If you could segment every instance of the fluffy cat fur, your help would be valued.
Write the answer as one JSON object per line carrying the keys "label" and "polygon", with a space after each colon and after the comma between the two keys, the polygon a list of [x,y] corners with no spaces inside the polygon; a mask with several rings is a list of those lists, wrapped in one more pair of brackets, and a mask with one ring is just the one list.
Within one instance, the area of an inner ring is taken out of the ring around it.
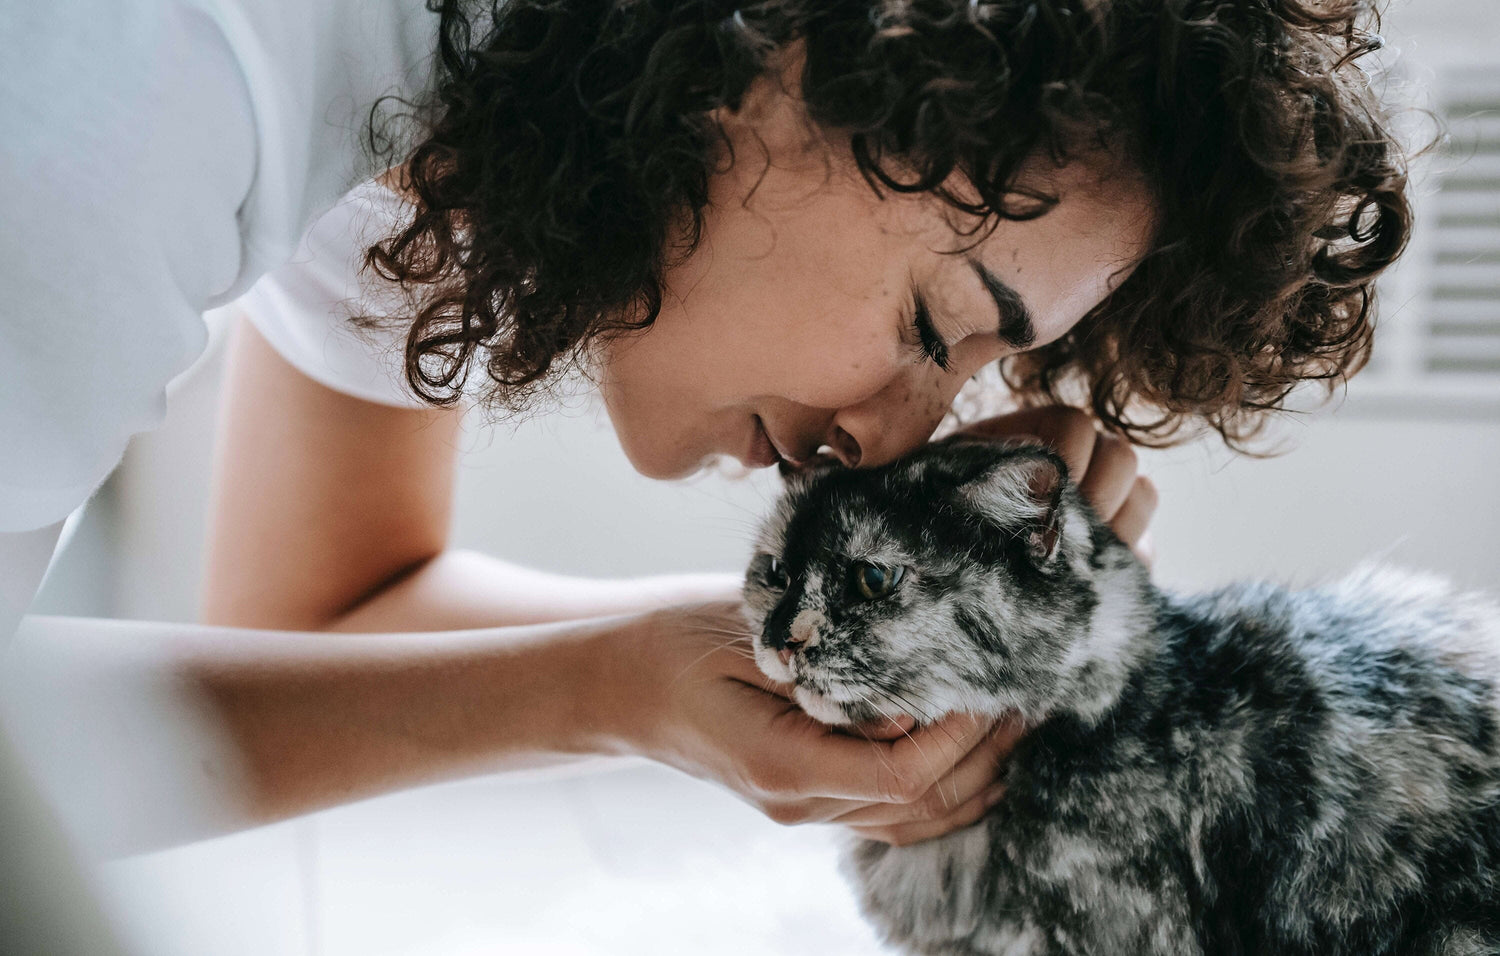
{"label": "fluffy cat fur", "polygon": [[1428,578],[1371,568],[1324,588],[1301,591],[1250,583],[1191,598],[1159,592],[1135,557],[1085,505],[1056,457],[1040,449],[947,441],[880,469],[821,472],[793,484],[765,526],[744,587],[758,663],[768,676],[796,684],[795,700],[822,722],[842,725],[904,712],[926,723],[948,712],[1022,713],[1030,728],[1003,770],[1008,795],[977,824],[907,848],[857,840],[846,860],[868,918],[902,951],[920,954],[1298,956],[1473,956],[1500,953],[1500,622],[1494,607]]}

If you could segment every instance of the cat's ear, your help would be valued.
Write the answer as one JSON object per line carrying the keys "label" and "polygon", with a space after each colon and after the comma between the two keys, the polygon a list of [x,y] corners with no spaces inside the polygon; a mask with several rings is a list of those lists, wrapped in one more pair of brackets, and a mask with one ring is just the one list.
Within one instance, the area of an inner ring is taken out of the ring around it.
{"label": "cat's ear", "polygon": [[1061,523],[1060,516],[1065,469],[1060,460],[1050,455],[1025,458],[1021,464],[1029,496],[1036,510],[1034,519],[1028,526],[1027,551],[1039,565],[1049,562],[1056,556],[1061,538]]}
{"label": "cat's ear", "polygon": [[795,466],[783,461],[778,464],[778,472],[788,489],[804,487],[820,476],[843,467],[837,458],[831,455],[819,453],[801,464]]}
{"label": "cat's ear", "polygon": [[981,476],[962,485],[959,493],[997,525],[1023,534],[1028,554],[1037,565],[1047,564],[1057,556],[1062,536],[1061,513],[1063,489],[1067,476],[1065,463],[1055,455],[1041,448],[1029,446],[1022,448],[1008,448]]}

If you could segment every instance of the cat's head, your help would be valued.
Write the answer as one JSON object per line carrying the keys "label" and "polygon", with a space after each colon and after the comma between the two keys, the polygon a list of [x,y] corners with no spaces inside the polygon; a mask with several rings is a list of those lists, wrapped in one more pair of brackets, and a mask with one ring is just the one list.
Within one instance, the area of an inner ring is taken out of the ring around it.
{"label": "cat's head", "polygon": [[1064,710],[1089,720],[1105,712],[1122,689],[1129,663],[1142,651],[1150,598],[1147,573],[1132,554],[1089,509],[1068,480],[1063,460],[1037,447],[950,439],[878,469],[822,471],[794,482],[764,525],[743,587],[757,663],[770,678],[795,684],[794,698],[810,715],[829,724],[848,724],[905,713],[925,723],[954,711],[994,714],[1019,711],[1031,721]]}

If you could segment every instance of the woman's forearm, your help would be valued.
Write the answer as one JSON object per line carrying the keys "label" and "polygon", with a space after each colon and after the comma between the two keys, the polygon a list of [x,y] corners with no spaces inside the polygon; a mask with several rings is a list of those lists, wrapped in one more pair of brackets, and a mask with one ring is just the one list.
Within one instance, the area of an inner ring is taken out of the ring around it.
{"label": "woman's forearm", "polygon": [[3,662],[6,703],[27,720],[39,771],[94,851],[112,855],[194,840],[364,797],[445,779],[525,767],[573,756],[628,751],[644,717],[642,701],[632,698],[633,641],[651,626],[649,611],[667,605],[733,597],[738,583],[732,575],[704,575],[596,582],[535,572],[469,551],[443,554],[321,626],[348,634],[149,623],[38,621],[20,635]]}
{"label": "woman's forearm", "polygon": [[527,766],[569,755],[620,752],[634,714],[620,672],[641,619],[620,617],[581,622],[444,633],[316,635],[167,624],[36,619],[24,627],[3,661],[6,707],[25,720],[16,727],[48,788],[95,852],[113,855],[197,839],[355,799],[433,781]]}
{"label": "woman's forearm", "polygon": [[642,612],[668,605],[737,599],[741,580],[733,574],[689,574],[615,580],[586,579],[541,572],[472,551],[446,551],[397,580],[389,583],[322,626],[326,630],[374,632],[403,631],[431,631],[536,624]]}
{"label": "woman's forearm", "polygon": [[634,622],[624,617],[442,633],[285,635],[255,634],[234,650],[199,645],[183,655],[181,673],[209,705],[243,761],[251,814],[269,820],[427,782],[536,765],[560,757],[618,751],[626,702],[613,699],[605,675]]}

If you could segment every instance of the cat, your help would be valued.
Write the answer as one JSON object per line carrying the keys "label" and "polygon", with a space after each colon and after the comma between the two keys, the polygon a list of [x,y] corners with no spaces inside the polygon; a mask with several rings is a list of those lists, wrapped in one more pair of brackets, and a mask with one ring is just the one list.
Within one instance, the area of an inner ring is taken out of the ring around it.
{"label": "cat", "polygon": [[850,725],[904,713],[926,724],[949,712],[1024,716],[1028,729],[1003,769],[1007,795],[975,825],[904,848],[856,838],[845,860],[865,914],[898,951],[936,956],[1132,956],[1136,954],[1215,956],[1476,956],[1500,951],[1500,615],[1485,599],[1457,594],[1440,581],[1371,566],[1331,586],[1301,592],[1245,583],[1193,598],[1169,595],[1083,501],[1059,457],[1037,447],[950,439],[881,468],[821,471],[793,481],[762,530],[743,588],[757,662],[768,677],[794,684],[794,700],[825,724]]}

